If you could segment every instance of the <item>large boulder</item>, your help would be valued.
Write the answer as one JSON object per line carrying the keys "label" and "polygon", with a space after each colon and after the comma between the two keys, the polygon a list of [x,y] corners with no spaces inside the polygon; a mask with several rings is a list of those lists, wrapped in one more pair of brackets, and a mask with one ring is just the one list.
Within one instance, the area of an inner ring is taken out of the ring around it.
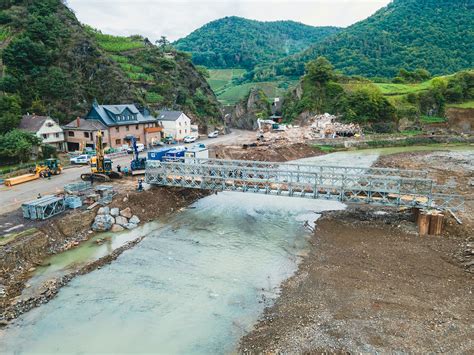
{"label": "large boulder", "polygon": [[128,219],[130,219],[132,216],[133,215],[131,209],[128,207],[120,211],[120,216],[124,217]]}
{"label": "large boulder", "polygon": [[115,232],[113,233],[124,231],[125,228],[122,226],[118,224],[114,224],[111,229],[111,232]]}
{"label": "large boulder", "polygon": [[139,220],[138,216],[134,215],[129,219],[129,223],[137,224],[137,226],[140,222],[140,218]]}
{"label": "large boulder", "polygon": [[120,211],[119,208],[112,208],[110,211],[110,215],[114,217],[118,217],[120,215]]}
{"label": "large boulder", "polygon": [[121,226],[126,226],[124,225],[128,224],[128,219],[122,216],[119,216],[115,218],[115,223]]}
{"label": "large boulder", "polygon": [[110,208],[108,207],[103,207],[99,208],[99,209],[97,213],[99,215],[108,215],[110,212]]}
{"label": "large boulder", "polygon": [[112,226],[115,222],[114,218],[111,216],[107,214],[108,215],[97,215],[92,226],[93,231],[102,232],[109,231],[112,227]]}

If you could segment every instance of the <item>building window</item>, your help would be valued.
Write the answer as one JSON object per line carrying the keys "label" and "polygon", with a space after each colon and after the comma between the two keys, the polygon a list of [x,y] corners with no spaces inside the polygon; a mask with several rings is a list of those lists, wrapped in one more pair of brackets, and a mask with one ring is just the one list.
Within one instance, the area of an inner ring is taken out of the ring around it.
{"label": "building window", "polygon": [[68,136],[70,137],[74,137],[74,132],[72,131],[68,131]]}
{"label": "building window", "polygon": [[179,130],[179,134],[183,133],[181,132],[183,131]]}
{"label": "building window", "polygon": [[126,125],[126,131],[127,131],[131,130],[129,129],[129,125]]}
{"label": "building window", "polygon": [[139,125],[136,125],[136,130],[139,130]]}
{"label": "building window", "polygon": [[121,139],[116,139],[115,142],[116,145],[120,145],[121,143]]}
{"label": "building window", "polygon": [[44,139],[47,139],[49,135],[48,134],[44,134],[42,135]]}
{"label": "building window", "polygon": [[84,132],[84,136],[85,138],[89,138],[89,132]]}
{"label": "building window", "polygon": [[139,142],[140,142],[140,137],[136,138],[136,141]]}
{"label": "building window", "polygon": [[119,127],[114,128],[116,129],[116,132],[119,132]]}
{"label": "building window", "polygon": [[56,138],[59,138],[61,136],[59,135],[61,134],[57,133],[55,134]]}

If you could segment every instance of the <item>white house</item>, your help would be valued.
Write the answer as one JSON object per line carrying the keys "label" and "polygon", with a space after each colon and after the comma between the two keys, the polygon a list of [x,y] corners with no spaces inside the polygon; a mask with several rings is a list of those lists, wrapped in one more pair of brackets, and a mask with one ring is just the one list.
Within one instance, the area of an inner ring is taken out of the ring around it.
{"label": "white house", "polygon": [[159,125],[163,127],[165,137],[170,136],[179,141],[184,139],[185,136],[191,135],[191,120],[187,115],[180,111],[161,111],[157,118]]}
{"label": "white house", "polygon": [[20,129],[34,134],[41,139],[43,144],[51,145],[56,147],[60,151],[65,151],[66,148],[63,129],[61,127],[57,122],[50,117],[45,116],[29,115],[24,115],[20,123]]}

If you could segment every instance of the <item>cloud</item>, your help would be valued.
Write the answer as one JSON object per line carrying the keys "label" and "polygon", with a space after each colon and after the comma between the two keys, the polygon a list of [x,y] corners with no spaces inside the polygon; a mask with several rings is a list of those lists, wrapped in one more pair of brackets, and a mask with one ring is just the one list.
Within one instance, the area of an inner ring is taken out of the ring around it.
{"label": "cloud", "polygon": [[330,25],[346,27],[369,16],[378,9],[386,5],[390,0],[299,0],[293,1],[287,0],[164,0],[68,0],[68,6],[74,10],[80,21],[107,33],[117,35],[125,35],[140,34],[147,37],[153,41],[164,35],[173,41],[187,35],[194,30],[211,21],[227,16],[239,16],[262,21],[293,20],[315,26],[326,26]]}

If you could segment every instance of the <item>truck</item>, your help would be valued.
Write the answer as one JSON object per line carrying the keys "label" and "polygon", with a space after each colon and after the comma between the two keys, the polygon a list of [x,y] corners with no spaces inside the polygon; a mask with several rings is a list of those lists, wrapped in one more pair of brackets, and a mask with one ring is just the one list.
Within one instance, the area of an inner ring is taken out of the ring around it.
{"label": "truck", "polygon": [[208,159],[209,157],[209,151],[207,147],[203,144],[197,144],[187,149],[184,155],[184,161],[187,163],[194,163],[196,158],[197,159]]}

